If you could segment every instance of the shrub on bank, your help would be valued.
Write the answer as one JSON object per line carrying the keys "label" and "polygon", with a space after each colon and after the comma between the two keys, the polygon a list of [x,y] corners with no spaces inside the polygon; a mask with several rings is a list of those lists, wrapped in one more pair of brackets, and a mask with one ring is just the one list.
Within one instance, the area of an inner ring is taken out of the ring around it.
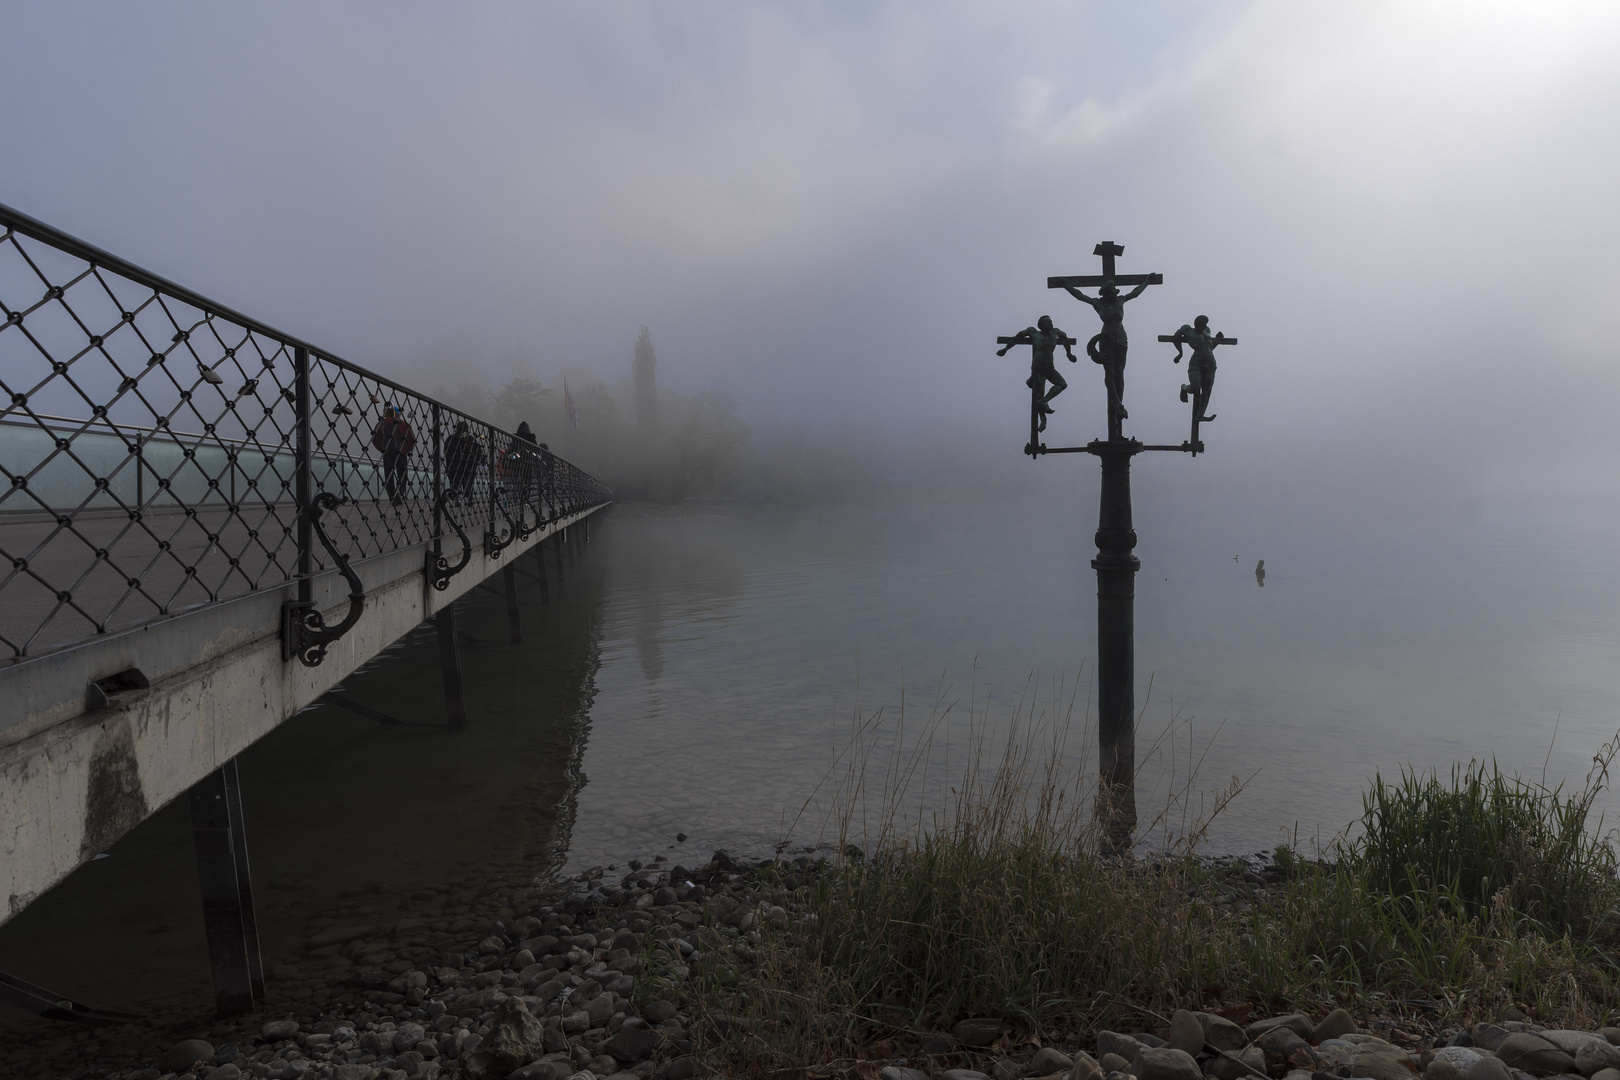
{"label": "shrub on bank", "polygon": [[[970,765],[927,827],[897,825],[895,792],[886,792],[863,858],[841,858],[798,895],[802,919],[764,941],[746,1005],[758,1020],[746,1054],[755,1062],[829,1060],[900,1033],[946,1029],[963,1016],[992,1015],[1046,1029],[1151,1026],[1176,1008],[1241,1003],[1321,1011],[1342,1004],[1366,1014],[1420,1011],[1432,1022],[1488,1018],[1515,1003],[1550,1021],[1590,1028],[1619,1005],[1613,961],[1617,890],[1614,845],[1587,819],[1617,745],[1604,746],[1584,789],[1569,795],[1486,769],[1453,769],[1449,782],[1404,770],[1398,783],[1373,780],[1358,829],[1309,860],[1284,847],[1266,868],[1203,859],[1195,851],[1207,819],[1146,858],[1112,858],[1079,782],[1015,734],[993,769]],[[851,796],[841,815],[840,851],[861,811]]]}

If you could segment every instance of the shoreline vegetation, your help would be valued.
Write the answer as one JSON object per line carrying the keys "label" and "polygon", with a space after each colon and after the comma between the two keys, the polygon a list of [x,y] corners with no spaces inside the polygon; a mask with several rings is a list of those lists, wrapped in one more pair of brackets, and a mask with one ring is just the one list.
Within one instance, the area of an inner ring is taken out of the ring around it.
{"label": "shoreline vegetation", "polygon": [[[827,779],[834,798],[818,844],[781,843],[774,855],[748,860],[719,851],[701,865],[681,866],[663,855],[514,891],[500,917],[461,952],[439,954],[405,970],[359,969],[342,997],[170,1034],[149,1060],[66,1072],[12,1055],[13,1075],[144,1080],[581,1080],[677,1080],[713,1076],[902,1080],[1058,1077],[1068,1080],[1326,1080],[1507,1080],[1558,1075],[1620,1080],[1620,1028],[1616,1028],[1620,898],[1614,842],[1589,815],[1608,778],[1620,738],[1599,750],[1583,787],[1566,793],[1478,764],[1372,781],[1357,826],[1310,855],[1281,844],[1266,858],[1211,858],[1198,851],[1211,819],[1242,786],[1215,793],[1211,812],[1129,856],[1106,855],[1098,807],[1048,731],[1013,725],[994,755],[981,739],[936,811],[914,805],[933,741],[881,737],[875,719],[858,727]],[[1164,825],[1177,799],[1148,828]]]}

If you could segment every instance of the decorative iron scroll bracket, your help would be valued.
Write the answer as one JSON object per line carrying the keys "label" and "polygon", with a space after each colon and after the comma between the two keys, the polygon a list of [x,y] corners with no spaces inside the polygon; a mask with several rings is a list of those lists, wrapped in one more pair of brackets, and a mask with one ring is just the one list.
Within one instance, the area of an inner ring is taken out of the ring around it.
{"label": "decorative iron scroll bracket", "polygon": [[505,493],[505,487],[495,489],[496,502],[508,526],[504,539],[500,538],[493,524],[486,530],[484,540],[484,555],[490,559],[498,559],[501,552],[512,544],[518,537],[518,528],[501,498]]}
{"label": "decorative iron scroll bracket", "polygon": [[283,605],[282,622],[282,649],[284,662],[295,657],[306,667],[317,667],[324,661],[328,645],[339,639],[356,625],[364,609],[365,591],[361,581],[351,568],[347,557],[338,552],[320,523],[321,514],[348,501],[328,492],[320,492],[303,515],[334,564],[350,586],[349,609],[344,619],[335,626],[328,627],[313,601],[290,601]]}
{"label": "decorative iron scroll bracket", "polygon": [[467,567],[473,554],[469,537],[453,516],[446,511],[446,504],[452,493],[446,492],[439,496],[437,509],[450,524],[460,541],[462,548],[460,560],[452,568],[444,555],[431,549],[426,552],[424,572],[434,589],[444,592],[451,578]]}

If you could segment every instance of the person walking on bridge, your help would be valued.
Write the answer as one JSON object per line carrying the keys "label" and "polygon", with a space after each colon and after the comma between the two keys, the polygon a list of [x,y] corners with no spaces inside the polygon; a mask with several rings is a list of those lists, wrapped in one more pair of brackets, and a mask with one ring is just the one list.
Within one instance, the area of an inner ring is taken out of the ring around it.
{"label": "person walking on bridge", "polygon": [[383,416],[375,426],[372,437],[372,445],[382,453],[385,487],[393,505],[402,505],[407,488],[408,457],[415,444],[416,438],[414,431],[395,405],[387,405]]}
{"label": "person walking on bridge", "polygon": [[450,488],[463,498],[470,497],[481,455],[479,441],[469,432],[469,423],[461,419],[446,442],[445,451],[445,462]]}

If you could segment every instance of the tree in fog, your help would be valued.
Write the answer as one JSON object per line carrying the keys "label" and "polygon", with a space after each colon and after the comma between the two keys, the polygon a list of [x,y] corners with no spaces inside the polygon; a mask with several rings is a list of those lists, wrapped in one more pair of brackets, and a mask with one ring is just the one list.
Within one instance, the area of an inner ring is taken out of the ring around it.
{"label": "tree in fog", "polygon": [[497,426],[513,432],[521,422],[527,421],[533,428],[539,428],[547,414],[549,401],[554,395],[554,390],[545,386],[537,379],[515,376],[502,385],[494,395],[492,420]]}
{"label": "tree in fog", "polygon": [[664,496],[667,501],[679,502],[691,497],[713,493],[720,483],[736,474],[751,432],[736,416],[737,403],[730,395],[719,391],[702,391],[693,399],[685,399],[679,403],[690,412],[668,440],[670,452],[665,459]]}
{"label": "tree in fog", "polygon": [[642,325],[634,350],[632,373],[635,395],[635,410],[640,429],[645,436],[655,432],[658,426],[658,393],[655,374],[656,358],[648,326]]}

